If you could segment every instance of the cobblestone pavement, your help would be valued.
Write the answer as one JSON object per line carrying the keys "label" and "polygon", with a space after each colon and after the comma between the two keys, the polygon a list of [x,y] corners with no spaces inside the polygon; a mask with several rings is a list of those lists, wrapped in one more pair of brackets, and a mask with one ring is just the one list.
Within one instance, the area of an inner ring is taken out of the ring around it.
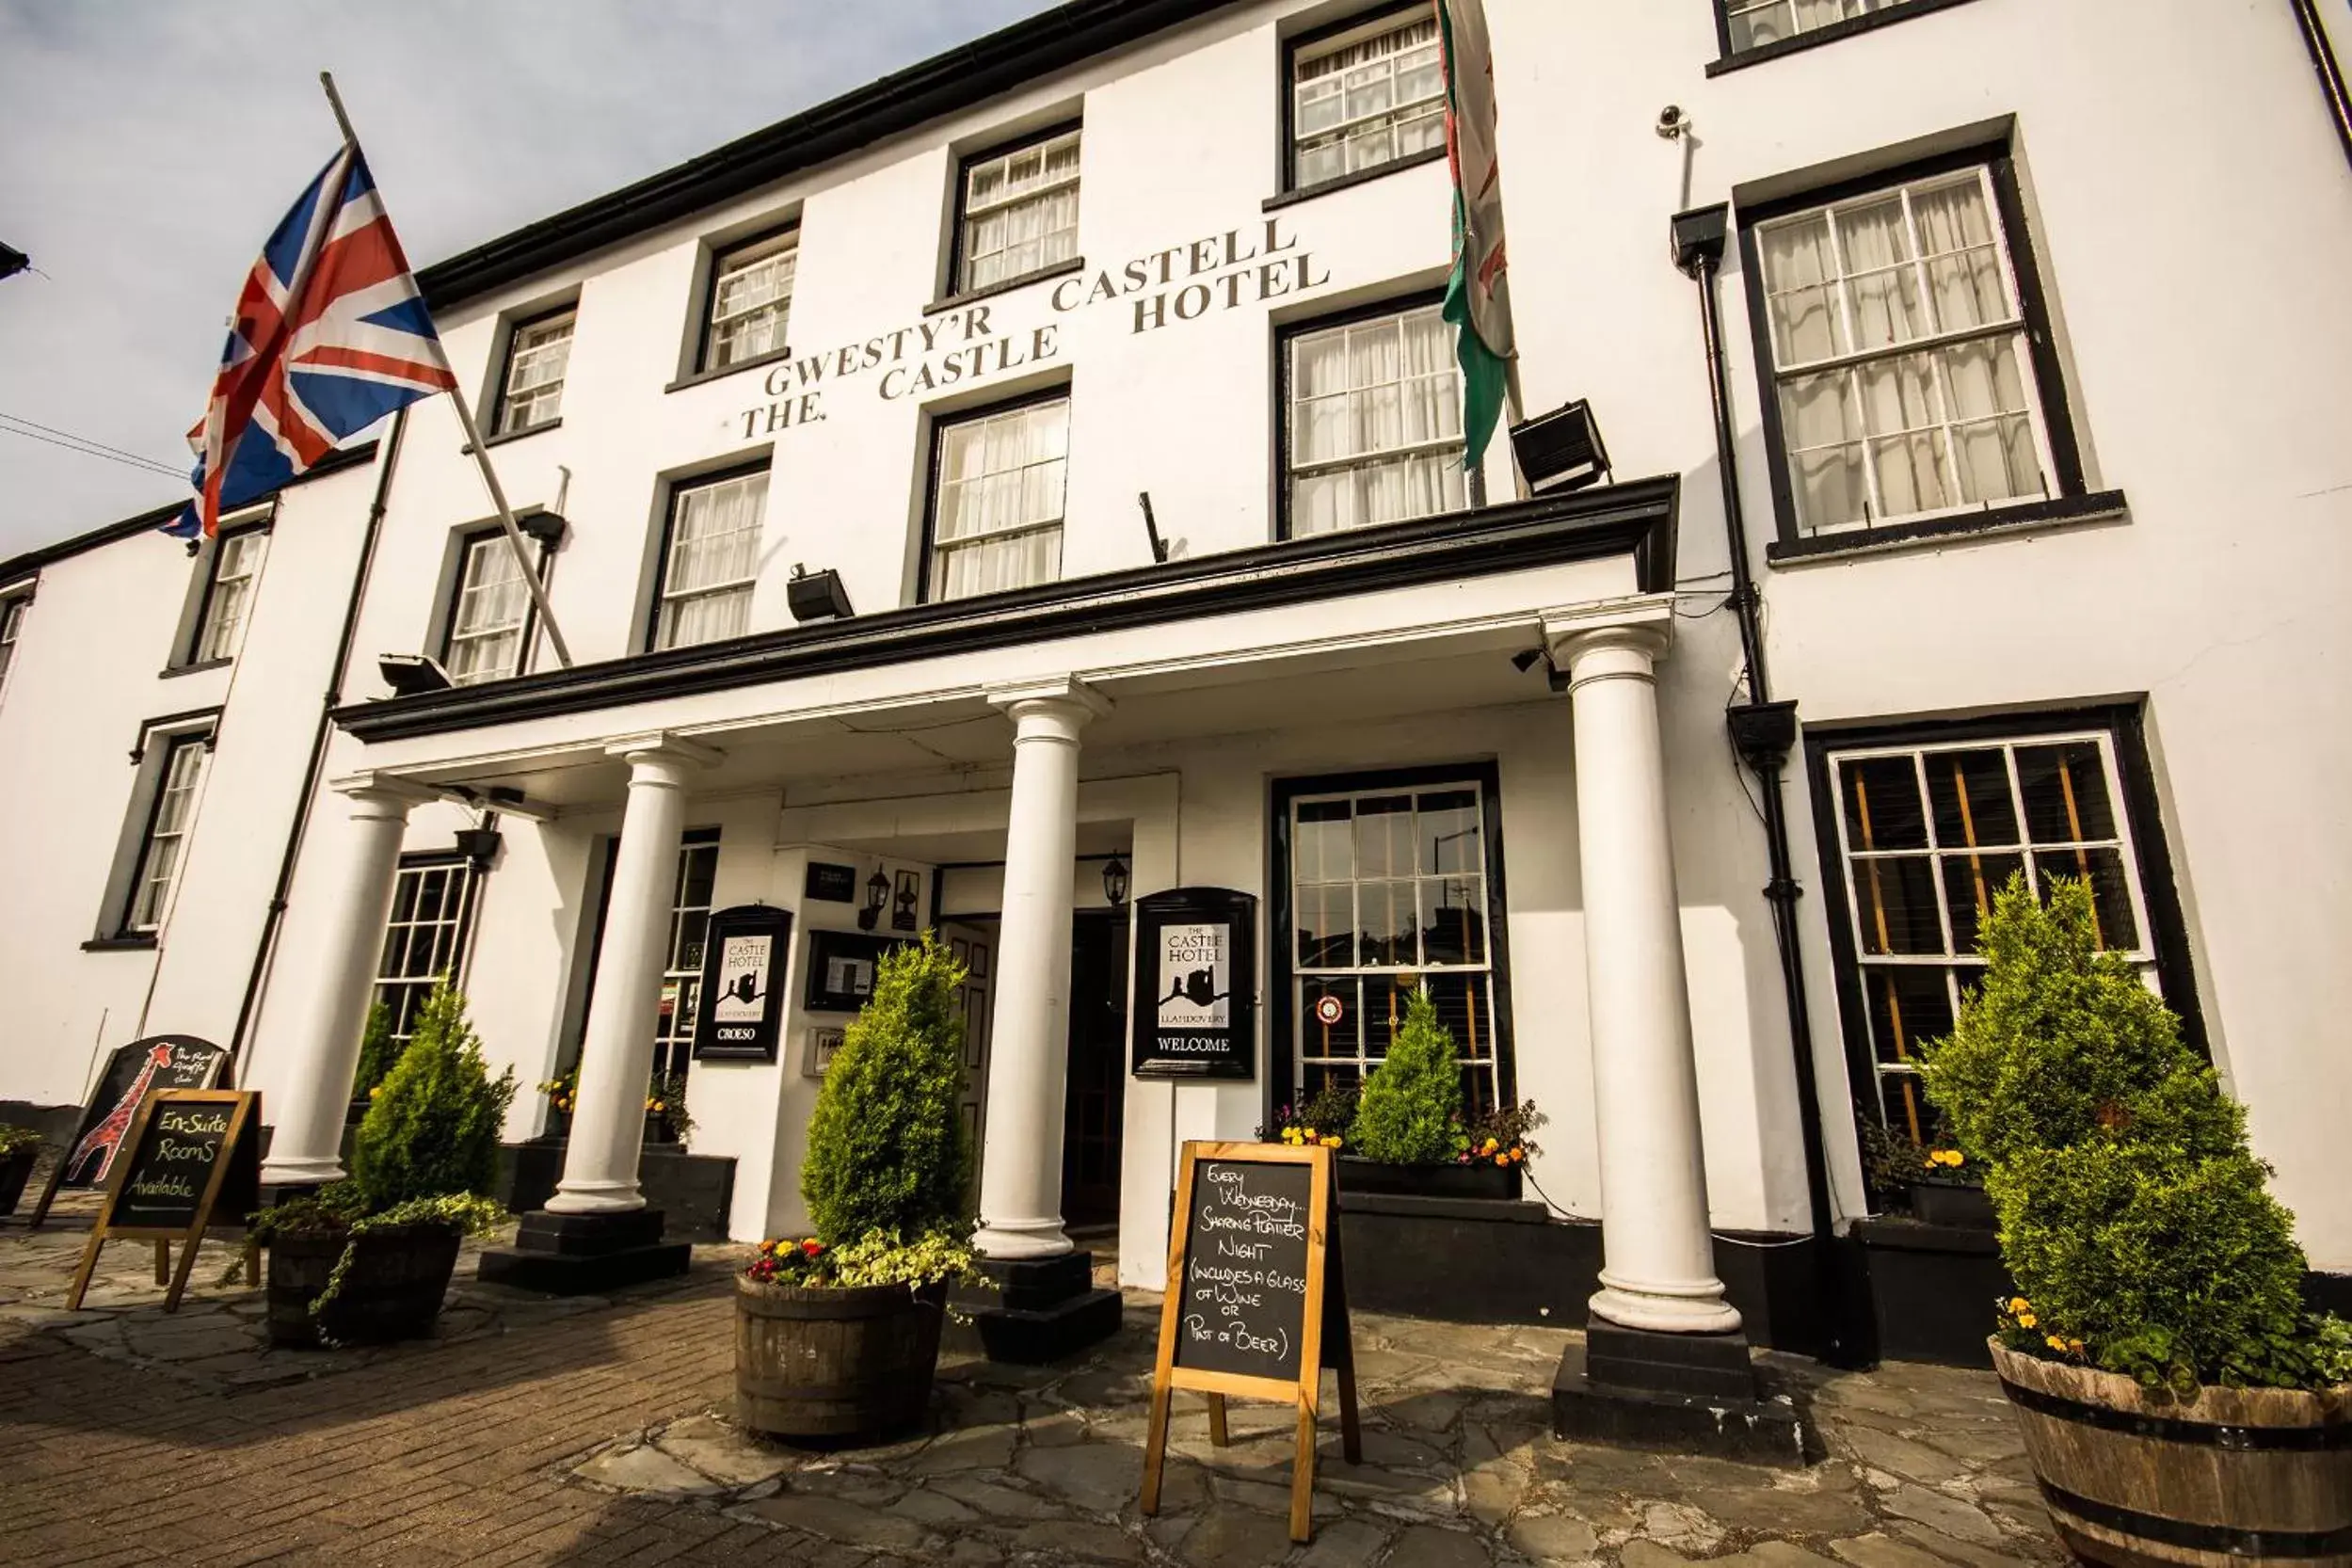
{"label": "cobblestone pavement", "polygon": [[1859,1376],[1775,1362],[1774,1374],[1814,1408],[1831,1457],[1800,1472],[1557,1443],[1547,1435],[1545,1392],[1565,1332],[1435,1324],[1358,1314],[1367,1464],[1343,1464],[1327,1431],[1311,1546],[1288,1543],[1288,1425],[1272,1406],[1234,1406],[1232,1446],[1210,1448],[1201,1402],[1180,1395],[1162,1516],[1146,1521],[1135,1508],[1156,1299],[1131,1294],[1124,1332],[1095,1354],[1062,1368],[1025,1370],[949,1355],[929,1432],[889,1447],[819,1455],[761,1443],[730,1425],[732,1249],[699,1249],[693,1276],[598,1300],[552,1303],[471,1283],[471,1256],[435,1340],[345,1353],[268,1352],[259,1346],[259,1293],[222,1281],[234,1249],[207,1246],[182,1312],[164,1316],[147,1246],[114,1242],[86,1311],[66,1315],[60,1304],[82,1235],[0,1230],[0,1559],[11,1563],[760,1563],[859,1568],[931,1562],[1009,1568],[1071,1564],[1431,1568],[1553,1562],[1660,1568],[1706,1558],[1731,1568],[1974,1568],[2059,1560],[2004,1402],[1989,1375],[1904,1364]]}

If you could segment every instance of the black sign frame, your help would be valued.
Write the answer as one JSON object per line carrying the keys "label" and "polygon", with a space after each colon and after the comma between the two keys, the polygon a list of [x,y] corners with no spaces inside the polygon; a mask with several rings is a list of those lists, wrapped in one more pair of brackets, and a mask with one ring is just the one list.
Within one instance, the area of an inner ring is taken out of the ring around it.
{"label": "black sign frame", "polygon": [[828,985],[827,973],[834,960],[847,960],[877,967],[882,957],[894,949],[917,945],[918,938],[814,928],[809,934],[807,977],[804,988],[804,1006],[811,1013],[856,1014],[871,1000],[871,990],[861,993],[848,987],[837,988]]}
{"label": "black sign frame", "polygon": [[[691,1057],[696,1061],[738,1061],[774,1063],[778,1059],[786,1000],[792,919],[790,912],[773,905],[737,905],[712,913],[708,922]],[[760,1002],[757,1017],[717,1016],[721,1002],[728,1000]],[[766,938],[765,963],[755,968],[734,961],[745,956],[742,944]],[[752,995],[738,996],[748,980]],[[731,975],[732,987],[724,983]]]}
{"label": "black sign frame", "polygon": [[833,903],[855,904],[858,897],[859,886],[856,866],[812,860],[807,864],[803,894],[808,899]]}
{"label": "black sign frame", "polygon": [[[141,1037],[115,1048],[109,1055],[72,1133],[26,1222],[28,1229],[40,1227],[59,1190],[103,1190],[140,1104],[158,1088],[154,1080],[171,1077],[161,1088],[220,1090],[231,1086],[232,1065],[229,1050],[199,1036],[169,1033]],[[97,1172],[86,1178],[74,1174],[74,1163],[85,1143],[104,1124],[119,1119],[112,1147]],[[200,1076],[188,1076],[197,1064],[182,1064],[181,1053],[192,1048],[212,1054]],[[170,1055],[156,1062],[156,1071],[143,1081],[136,1063],[167,1048]],[[138,1100],[124,1104],[135,1085],[140,1091]]]}
{"label": "black sign frame", "polygon": [[[168,1284],[163,1310],[176,1312],[203,1238],[225,1193],[239,1210],[258,1204],[258,1134],[261,1095],[255,1091],[164,1089],[148,1092],[133,1116],[122,1157],[114,1161],[103,1205],[90,1232],[67,1301],[67,1311],[78,1310],[106,1240],[151,1240],[157,1243],[157,1284]],[[225,1107],[226,1124],[214,1145],[218,1151],[207,1163],[205,1184],[188,1207],[186,1223],[177,1225],[119,1224],[126,1186],[140,1167],[148,1135],[162,1116],[186,1108]],[[248,1236],[244,1254],[248,1283],[258,1283],[258,1251]],[[167,1275],[169,1244],[176,1240],[183,1246],[178,1267]]]}
{"label": "black sign frame", "polygon": [[[1137,1078],[1249,1082],[1257,1078],[1257,897],[1245,891],[1221,888],[1185,888],[1146,895],[1135,901],[1136,935],[1130,1072]],[[1196,1022],[1171,1016],[1197,1010],[1202,1016]],[[1215,1003],[1224,1003],[1222,1020]]]}

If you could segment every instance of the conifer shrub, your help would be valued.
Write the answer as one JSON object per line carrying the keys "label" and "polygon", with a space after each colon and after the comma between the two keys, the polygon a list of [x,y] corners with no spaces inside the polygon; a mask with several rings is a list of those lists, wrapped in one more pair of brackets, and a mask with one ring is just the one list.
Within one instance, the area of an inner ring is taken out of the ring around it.
{"label": "conifer shrub", "polygon": [[1451,1161],[1461,1150],[1463,1134],[1458,1124],[1462,1103],[1461,1071],[1453,1037],[1439,1020],[1426,986],[1416,988],[1384,1061],[1366,1078],[1352,1126],[1352,1150],[1364,1158],[1386,1163],[1419,1164]]}
{"label": "conifer shrub", "polygon": [[378,1000],[371,1005],[364,1027],[359,1062],[354,1078],[353,1099],[366,1100],[386,1077],[399,1054],[400,1048],[394,1034],[392,1011],[385,1002]]}
{"label": "conifer shrub", "polygon": [[801,1185],[818,1238],[825,1248],[844,1248],[880,1231],[912,1243],[940,1232],[969,1235],[965,1201],[971,1154],[960,1113],[965,1029],[959,994],[967,970],[926,931],[920,943],[886,954],[879,963],[872,998],[850,1027],[826,1070],[813,1114]]}
{"label": "conifer shrub", "polygon": [[500,1132],[516,1087],[511,1067],[495,1080],[489,1077],[479,1039],[466,1019],[464,997],[442,981],[419,1010],[410,1041],[386,1076],[354,1138],[350,1178],[367,1211],[381,1211],[418,1199],[466,1193],[488,1196],[494,1185]]}
{"label": "conifer shrub", "polygon": [[2020,872],[1998,894],[1979,937],[1988,966],[1983,984],[1963,1002],[1953,1035],[1922,1052],[1926,1088],[1971,1160],[1986,1163],[1985,1187],[1999,1221],[2001,1252],[2020,1293],[2002,1312],[2003,1338],[2013,1349],[2086,1363],[2193,1398],[2200,1383],[2314,1387],[2352,1377],[2352,1328],[2305,1313],[2299,1293],[2305,1266],[2289,1212],[2265,1192],[2266,1168],[2249,1149],[2243,1109],[2223,1093],[2215,1071],[2181,1040],[2179,1022],[2123,956],[2100,950],[2090,891],[2085,881],[2058,880],[2044,908]]}

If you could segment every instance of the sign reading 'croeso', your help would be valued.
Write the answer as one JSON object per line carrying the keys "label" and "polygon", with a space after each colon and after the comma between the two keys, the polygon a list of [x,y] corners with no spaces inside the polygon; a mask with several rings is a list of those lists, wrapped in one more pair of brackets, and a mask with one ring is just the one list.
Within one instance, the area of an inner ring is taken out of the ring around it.
{"label": "sign reading 'croeso'", "polygon": [[776,1061],[785,997],[783,979],[790,948],[791,914],[766,905],[746,905],[717,911],[709,919],[693,1053],[696,1060]]}
{"label": "sign reading 'croeso'", "polygon": [[1137,1076],[1251,1080],[1255,1075],[1256,897],[1231,888],[1180,888],[1145,896],[1135,903],[1139,926],[1135,993],[1141,1002],[1134,1015],[1133,1070]]}

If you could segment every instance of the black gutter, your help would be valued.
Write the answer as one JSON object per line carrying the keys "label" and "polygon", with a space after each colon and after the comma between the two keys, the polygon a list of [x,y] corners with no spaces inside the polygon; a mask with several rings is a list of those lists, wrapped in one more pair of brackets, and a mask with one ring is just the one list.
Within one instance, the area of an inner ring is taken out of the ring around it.
{"label": "black gutter", "polygon": [[1257,609],[1320,602],[1340,595],[1444,583],[1554,564],[1631,554],[1640,592],[1671,588],[1679,481],[1671,475],[1515,504],[1099,573],[974,599],[928,603],[418,696],[353,704],[335,712],[337,723],[364,743],[443,733],[1006,647]]}
{"label": "black gutter", "polygon": [[2352,164],[2352,95],[2348,95],[2344,78],[2315,0],[2291,0],[2306,46],[2318,77],[2348,164]]}
{"label": "black gutter", "polygon": [[[383,459],[367,517],[362,542],[332,666],[283,853],[232,1035],[232,1082],[242,1063],[242,1052],[284,914],[312,806],[326,758],[364,595],[388,504],[389,491],[405,432],[408,408],[395,411],[390,430],[381,442]],[[370,442],[364,450],[372,456],[379,443]]]}
{"label": "black gutter", "polygon": [[429,305],[439,311],[715,206],[954,112],[1033,85],[1061,70],[1227,8],[1238,0],[1072,0],[1064,4],[889,75],[662,172],[437,263],[417,275]]}
{"label": "black gutter", "polygon": [[1811,1226],[1828,1340],[1822,1358],[1839,1364],[1857,1359],[1834,1283],[1836,1245],[1813,1045],[1813,1032],[1795,906],[1803,890],[1795,878],[1783,791],[1784,766],[1796,735],[1795,701],[1771,701],[1761,625],[1761,596],[1752,575],[1730,409],[1729,370],[1722,351],[1718,276],[1728,234],[1728,205],[1678,215],[1673,223],[1673,260],[1699,286],[1705,354],[1733,584],[1730,599],[1739,626],[1749,701],[1726,712],[1736,748],[1758,778],[1770,878],[1764,891],[1770,911],[1791,1040]]}

